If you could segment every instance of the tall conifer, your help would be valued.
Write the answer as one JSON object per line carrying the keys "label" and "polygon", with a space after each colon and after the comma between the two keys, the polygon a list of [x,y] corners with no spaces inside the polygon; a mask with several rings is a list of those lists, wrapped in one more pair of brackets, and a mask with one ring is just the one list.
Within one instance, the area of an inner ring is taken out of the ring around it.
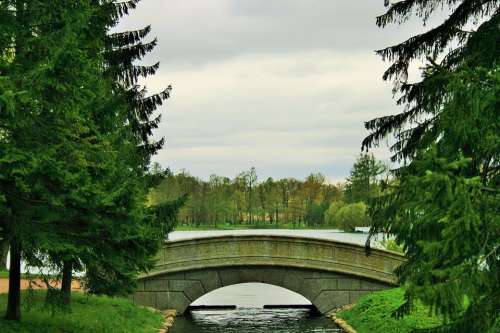
{"label": "tall conifer", "polygon": [[[419,299],[430,305],[433,311],[447,319],[442,326],[428,331],[437,332],[488,332],[500,316],[500,223],[498,210],[500,174],[500,143],[498,115],[500,108],[500,0],[445,1],[405,0],[391,4],[385,14],[377,18],[377,24],[383,27],[390,23],[402,23],[414,14],[427,21],[432,13],[446,4],[452,14],[439,25],[402,43],[377,51],[383,58],[392,62],[383,77],[394,81],[394,92],[399,95],[398,104],[404,106],[404,111],[398,114],[377,118],[366,123],[366,128],[372,132],[363,142],[363,148],[369,148],[392,133],[397,141],[392,147],[393,160],[402,162],[394,174],[397,180],[387,187],[382,198],[372,209],[374,225],[370,236],[382,230],[391,232],[405,249],[408,260],[397,272],[406,290],[406,301],[394,315],[403,315],[410,311],[415,300]],[[424,57],[428,59],[419,82],[408,83],[408,69],[413,61]]]}
{"label": "tall conifer", "polygon": [[[11,248],[10,286],[7,319],[20,319],[20,299],[19,286],[21,254],[29,264],[43,266],[50,262],[63,269],[63,293],[65,302],[69,302],[71,273],[75,265],[86,270],[89,291],[112,294],[129,291],[138,272],[146,270],[164,235],[161,222],[163,214],[148,210],[144,205],[150,180],[147,170],[150,158],[163,144],[163,140],[151,142],[149,137],[161,118],[150,119],[157,106],[169,95],[170,87],[158,95],[146,96],[145,91],[136,84],[139,76],[152,74],[158,65],[149,68],[137,66],[132,63],[143,56],[155,43],[144,46],[139,42],[148,31],[108,35],[109,29],[137,2],[87,1],[72,3],[65,1],[16,1],[0,1],[0,38],[2,42],[0,53],[0,222]],[[172,205],[170,213],[178,206]]]}

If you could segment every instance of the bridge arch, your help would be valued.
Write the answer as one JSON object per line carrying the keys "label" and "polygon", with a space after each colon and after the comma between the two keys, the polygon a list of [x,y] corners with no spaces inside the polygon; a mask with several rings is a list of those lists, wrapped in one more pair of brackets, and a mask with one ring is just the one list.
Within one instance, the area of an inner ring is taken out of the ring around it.
{"label": "bridge arch", "polygon": [[200,297],[214,290],[231,285],[250,282],[258,282],[278,286],[300,294],[310,301],[320,312],[325,313],[339,306],[354,302],[362,295],[375,290],[384,289],[394,285],[396,281],[393,271],[405,259],[396,253],[374,249],[368,258],[362,246],[322,239],[286,236],[238,235],[202,238],[167,242],[156,258],[156,267],[146,275],[141,276],[138,281],[138,288],[132,296],[135,303],[154,307],[160,309],[175,309],[180,313],[184,313],[189,305]]}

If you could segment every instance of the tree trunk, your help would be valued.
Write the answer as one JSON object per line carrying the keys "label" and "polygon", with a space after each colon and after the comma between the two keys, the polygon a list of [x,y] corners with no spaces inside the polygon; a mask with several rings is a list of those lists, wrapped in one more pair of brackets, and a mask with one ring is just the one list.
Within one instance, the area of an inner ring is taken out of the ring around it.
{"label": "tree trunk", "polygon": [[9,247],[9,243],[8,239],[3,239],[1,240],[0,241],[0,270],[4,270],[7,269],[7,260]]}
{"label": "tree trunk", "polygon": [[10,247],[10,260],[9,279],[9,283],[8,300],[7,309],[5,317],[6,320],[20,320],[21,315],[20,306],[20,289],[21,267],[21,246],[18,241],[14,238],[11,242]]}
{"label": "tree trunk", "polygon": [[71,260],[67,260],[63,262],[63,270],[61,286],[61,296],[63,305],[69,307],[71,303],[71,296],[72,274],[72,269],[73,265]]}

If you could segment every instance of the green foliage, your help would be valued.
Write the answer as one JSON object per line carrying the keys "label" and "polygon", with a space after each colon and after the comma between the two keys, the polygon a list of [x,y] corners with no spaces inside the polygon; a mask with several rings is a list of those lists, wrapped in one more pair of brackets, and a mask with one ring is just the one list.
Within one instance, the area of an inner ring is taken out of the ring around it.
{"label": "green foliage", "polygon": [[333,216],[334,225],[338,228],[350,232],[354,231],[356,227],[365,227],[371,225],[370,219],[367,213],[367,205],[362,202],[357,202],[359,203],[347,204],[345,205],[335,212]]}
{"label": "green foliage", "polygon": [[383,291],[377,291],[363,297],[358,300],[352,309],[342,312],[338,316],[346,320],[358,333],[408,333],[412,332],[416,329],[433,328],[441,325],[443,321],[442,318],[430,315],[430,309],[419,302],[416,304],[411,314],[402,318],[396,318],[390,315],[404,303],[404,297],[405,291],[401,288],[396,288]]}
{"label": "green foliage", "polygon": [[402,253],[404,253],[404,249],[403,246],[399,245],[395,240],[391,238],[386,238],[388,239],[383,239],[383,240],[379,242],[379,245],[383,247],[385,249],[391,251]]}
{"label": "green foliage", "polygon": [[336,217],[341,208],[345,206],[345,202],[341,201],[334,201],[332,202],[331,202],[328,208],[325,212],[324,220],[327,225],[335,227],[340,227],[340,225],[337,218]]}
{"label": "green foliage", "polygon": [[324,219],[325,211],[331,202],[338,200],[342,195],[341,187],[327,184],[325,177],[320,174],[312,174],[303,181],[289,178],[277,180],[268,178],[258,183],[256,171],[252,170],[241,173],[233,179],[215,175],[211,175],[208,181],[193,177],[184,171],[177,174],[168,173],[165,177],[149,194],[149,203],[153,205],[164,202],[174,201],[183,196],[187,196],[187,200],[179,213],[178,224],[200,228],[226,228],[237,225],[247,225],[278,228],[288,226],[295,228],[307,226],[312,227],[325,227]]}
{"label": "green foliage", "polygon": [[313,226],[318,226],[323,225],[324,221],[324,216],[326,208],[326,204],[317,204],[313,202],[307,206],[305,216],[305,221],[306,219],[308,225]]}
{"label": "green foliage", "polygon": [[168,238],[168,234],[175,229],[178,222],[178,213],[180,209],[184,206],[188,198],[186,194],[177,199],[168,202],[160,203],[150,208],[155,222],[161,226],[160,237],[162,239]]}
{"label": "green foliage", "polygon": [[[424,148],[434,141],[439,139],[440,132],[434,129],[439,128],[436,123],[440,118],[435,116],[449,97],[450,72],[455,72],[461,67],[493,69],[497,65],[500,54],[500,35],[497,30],[500,22],[499,0],[480,1],[470,1],[458,0],[442,4],[437,0],[428,1],[416,0],[415,1],[385,2],[389,7],[385,14],[377,17],[377,26],[384,27],[390,24],[400,24],[415,16],[425,22],[436,10],[443,7],[451,12],[450,17],[439,24],[433,24],[431,29],[399,43],[377,51],[382,58],[393,63],[384,74],[384,80],[393,79],[395,94],[399,93],[398,104],[406,107],[400,114],[379,117],[365,123],[365,127],[371,132],[363,141],[363,148],[375,147],[383,139],[392,134],[396,140],[391,149],[393,153],[393,160],[411,159],[418,149]],[[408,69],[412,62],[426,57],[428,62],[422,73],[422,80],[413,83],[408,82]]]}
{"label": "green foliage", "polygon": [[[153,74],[159,65],[138,66],[137,62],[151,50],[157,42],[141,43],[151,29],[109,34],[121,17],[133,9],[138,1],[116,3],[112,1],[84,1],[71,4],[61,0],[48,2],[15,0],[0,2],[0,127],[0,228],[4,238],[21,249],[26,262],[32,266],[71,267],[87,272],[86,283],[91,293],[123,294],[133,289],[135,277],[152,266],[152,257],[160,247],[165,230],[178,207],[164,205],[155,210],[146,208],[146,196],[151,179],[147,171],[150,159],[163,145],[163,139],[151,142],[152,131],[159,126],[160,117],[153,114],[162,101],[169,97],[170,87],[159,93],[148,96],[137,82],[138,78]],[[17,319],[20,311],[14,310],[9,318]],[[19,267],[19,260],[13,260],[14,266]]]}
{"label": "green foliage", "polygon": [[[360,333],[399,333],[424,332],[440,327],[445,322],[443,317],[433,315],[429,307],[420,302],[416,302],[410,315],[398,319],[390,314],[397,310],[405,301],[405,292],[403,288],[395,288],[382,291],[377,291],[364,296],[358,300],[353,308],[341,312],[337,316],[344,319]],[[498,317],[494,326],[484,333],[494,333],[499,332],[500,324],[500,320]]]}
{"label": "green foliage", "polygon": [[356,227],[366,227],[371,225],[371,221],[367,211],[367,205],[362,202],[347,204],[342,201],[333,201],[325,212],[325,221],[330,226],[350,232],[354,231]]}
{"label": "green foliage", "polygon": [[363,202],[368,203],[379,195],[379,181],[378,177],[387,169],[385,167],[381,162],[376,160],[373,154],[365,153],[359,156],[354,164],[346,183],[345,190],[344,200],[349,203]]}
{"label": "green foliage", "polygon": [[[72,313],[60,312],[52,313],[45,308],[45,292],[35,292],[30,308],[25,308],[23,319],[19,322],[8,321],[0,319],[0,332],[7,333],[38,332],[42,333],[65,332],[98,333],[103,332],[124,332],[153,333],[158,331],[162,323],[162,315],[134,305],[128,300],[120,298],[112,298],[104,296],[89,296],[79,293],[73,294]],[[0,306],[5,306],[6,300],[6,295],[0,295]]]}
{"label": "green foliage", "polygon": [[[500,222],[498,211],[498,202],[500,198],[498,164],[500,155],[498,115],[498,108],[500,97],[500,70],[488,72],[482,70],[472,71],[466,69],[456,74],[449,87],[451,97],[440,112],[439,127],[442,139],[426,150],[418,153],[410,164],[398,171],[398,182],[374,209],[375,230],[385,230],[395,235],[397,243],[402,244],[409,260],[401,268],[398,273],[402,282],[408,285],[405,303],[396,314],[404,314],[411,310],[413,302],[417,298],[430,305],[432,310],[449,318],[451,323],[441,329],[446,332],[485,331],[490,328],[498,314],[500,296],[499,292],[500,258],[499,250]],[[465,298],[470,303],[464,313],[462,306]]]}
{"label": "green foliage", "polygon": [[[395,159],[405,162],[394,174],[396,178],[372,211],[374,226],[372,232],[387,231],[393,234],[398,244],[403,244],[408,260],[399,270],[400,280],[407,285],[405,301],[394,314],[401,315],[410,313],[416,299],[428,304],[432,311],[446,317],[450,321],[447,325],[428,331],[441,332],[486,332],[493,326],[500,310],[500,221],[498,212],[500,173],[500,124],[498,120],[500,101],[500,37],[498,26],[500,20],[499,1],[457,1],[448,3],[452,14],[443,23],[402,43],[379,51],[382,56],[394,62],[383,77],[395,79],[395,91],[401,94],[398,103],[405,105],[405,110],[399,114],[378,118],[365,123],[371,134],[362,142],[365,148],[373,146],[389,134],[395,134],[396,142],[391,148]],[[438,7],[439,1],[404,1],[390,5],[388,12],[377,19],[381,27],[391,22],[403,22],[414,13],[425,20]],[[422,73],[422,81],[413,83],[406,83],[407,68],[412,61],[423,56],[428,56],[428,63]],[[471,32],[463,31],[467,24],[475,25]],[[464,299],[468,305],[463,309]]]}

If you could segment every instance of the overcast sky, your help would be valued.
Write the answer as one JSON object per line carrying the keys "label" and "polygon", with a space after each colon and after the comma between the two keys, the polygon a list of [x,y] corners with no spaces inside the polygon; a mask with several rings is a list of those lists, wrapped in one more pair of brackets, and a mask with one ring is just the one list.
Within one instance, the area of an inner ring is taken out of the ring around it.
{"label": "overcast sky", "polygon": [[[384,12],[383,0],[359,0],[355,1],[323,0],[143,0],[135,11],[120,24],[119,29],[135,29],[150,23],[159,43],[156,49],[145,59],[145,63],[162,62],[158,74],[144,81],[151,93],[160,91],[171,83],[173,87],[172,98],[162,107],[163,121],[156,135],[166,137],[166,147],[154,158],[163,166],[178,171],[183,168],[193,175],[206,178],[213,173],[232,177],[254,165],[261,179],[270,176],[277,178],[288,177],[303,178],[312,172],[323,172],[333,183],[345,178],[360,150],[361,139],[367,134],[362,123],[377,116],[394,113],[400,110],[392,98],[391,85],[380,79],[386,66],[373,51],[407,38],[418,30],[416,22],[403,27],[376,28],[374,17]],[[379,159],[386,160],[389,155],[386,145],[374,152]]]}

